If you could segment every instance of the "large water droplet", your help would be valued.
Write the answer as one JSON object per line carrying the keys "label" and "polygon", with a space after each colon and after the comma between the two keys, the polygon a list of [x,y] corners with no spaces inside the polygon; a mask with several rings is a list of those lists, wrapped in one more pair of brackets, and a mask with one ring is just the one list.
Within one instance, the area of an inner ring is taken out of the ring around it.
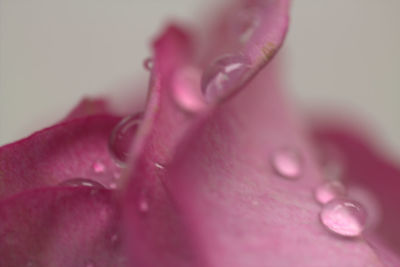
{"label": "large water droplet", "polygon": [[189,112],[196,112],[200,111],[206,107],[206,104],[203,97],[201,93],[200,85],[201,79],[201,73],[199,69],[192,67],[186,67],[176,72],[174,76],[173,83],[173,90],[172,90],[174,102],[183,110]]}
{"label": "large water droplet", "polygon": [[144,68],[149,71],[151,71],[153,67],[153,58],[146,58],[143,63]]}
{"label": "large water droplet", "polygon": [[240,55],[226,55],[219,58],[210,65],[204,73],[202,77],[201,85],[202,91],[205,99],[208,103],[216,102],[226,97],[232,93],[241,86],[243,80],[246,73],[250,68],[250,64],[249,59],[245,57]]}
{"label": "large water droplet", "polygon": [[332,200],[336,198],[343,197],[346,195],[346,189],[344,185],[339,181],[327,181],[316,188],[315,193],[314,191],[315,198],[319,203],[324,204],[325,204]]}
{"label": "large water droplet", "polygon": [[121,120],[114,128],[111,134],[109,141],[109,149],[111,154],[116,161],[120,164],[126,163],[129,151],[130,151],[131,145],[133,141],[141,121],[142,115],[140,114],[136,114],[134,115],[128,116]]}
{"label": "large water droplet", "polygon": [[329,230],[339,235],[347,237],[355,237],[360,235],[364,229],[366,224],[367,214],[364,208],[360,203],[347,199],[342,199],[338,198],[331,201],[324,205],[320,214],[320,218],[323,225]]}
{"label": "large water droplet", "polygon": [[272,165],[276,172],[281,176],[290,179],[294,179],[298,178],[302,173],[303,166],[301,157],[296,150],[288,148],[283,148],[278,150],[273,154],[272,161]]}
{"label": "large water droplet", "polygon": [[99,188],[103,188],[104,186],[98,182],[90,179],[84,178],[72,178],[59,183],[59,186],[78,187],[88,187]]}

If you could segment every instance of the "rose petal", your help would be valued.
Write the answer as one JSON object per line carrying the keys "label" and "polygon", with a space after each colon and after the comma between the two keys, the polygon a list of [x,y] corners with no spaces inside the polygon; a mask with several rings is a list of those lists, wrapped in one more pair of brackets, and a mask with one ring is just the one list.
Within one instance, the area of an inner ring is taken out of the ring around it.
{"label": "rose petal", "polygon": [[[392,162],[375,148],[364,134],[361,134],[347,123],[340,123],[329,125],[318,123],[313,130],[313,135],[318,144],[326,144],[334,145],[341,153],[346,160],[343,176],[344,182],[350,186],[363,188],[372,194],[379,205],[380,209],[380,219],[378,223],[366,236],[369,241],[384,255],[390,254],[394,254],[393,258],[396,259],[397,264],[393,264],[388,266],[396,266],[400,265],[399,254],[400,256],[400,230],[398,226],[400,223],[400,217],[398,211],[398,206],[400,202],[400,197],[398,188],[400,187],[400,168]],[[363,203],[366,205],[370,203]]]}
{"label": "rose petal", "polygon": [[195,117],[183,112],[173,102],[171,85],[175,71],[190,61],[191,53],[191,46],[190,37],[176,26],[171,26],[154,43],[155,51],[154,64],[149,98],[144,115],[144,119],[136,137],[133,149],[130,181],[126,191],[125,210],[126,220],[125,224],[127,229],[132,263],[141,266],[205,266],[195,264],[196,253],[188,241],[174,209],[160,181],[164,176],[164,168],[173,156],[174,147],[190,126]]}
{"label": "rose petal", "polygon": [[[333,236],[320,223],[318,219],[320,208],[313,198],[312,191],[321,181],[321,176],[295,117],[291,113],[278,90],[279,86],[274,81],[273,66],[269,66],[256,77],[243,92],[224,105],[182,145],[166,179],[168,191],[177,205],[180,214],[198,249],[210,266],[380,266],[381,262],[371,247],[361,239],[347,240]],[[295,149],[301,155],[303,164],[303,173],[297,181],[290,181],[278,175],[271,166],[271,158],[277,150],[283,147]]]}
{"label": "rose petal", "polygon": [[114,266],[122,266],[124,259],[121,254],[121,244],[118,230],[119,216],[118,206],[110,191],[104,189],[78,188],[55,188],[38,189],[20,194],[0,202],[0,234],[1,238],[0,247],[0,266],[16,267],[25,266],[55,266],[64,267],[87,266],[105,267]]}
{"label": "rose petal", "polygon": [[108,139],[114,125],[118,122],[119,118],[107,115],[97,115],[93,116],[75,119],[56,125],[38,132],[29,137],[14,143],[0,147],[0,198],[31,188],[56,185],[65,180],[75,178],[86,178],[96,180],[107,187],[110,183],[115,181],[115,176],[119,175],[120,169],[113,161],[108,151]]}
{"label": "rose petal", "polygon": [[69,120],[82,117],[86,117],[91,115],[106,114],[111,114],[109,104],[107,100],[102,98],[83,98],[78,104],[67,116],[65,120]]}
{"label": "rose petal", "polygon": [[[288,29],[290,0],[239,0],[233,2],[230,6],[225,9],[223,13],[218,16],[215,23],[211,24],[211,30],[208,37],[204,55],[200,60],[203,67],[211,64],[215,60],[221,56],[226,54],[241,55],[248,59],[248,63],[250,67],[243,75],[238,84],[230,89],[226,99],[238,92],[276,55],[283,43]],[[244,27],[244,32],[240,29]]]}

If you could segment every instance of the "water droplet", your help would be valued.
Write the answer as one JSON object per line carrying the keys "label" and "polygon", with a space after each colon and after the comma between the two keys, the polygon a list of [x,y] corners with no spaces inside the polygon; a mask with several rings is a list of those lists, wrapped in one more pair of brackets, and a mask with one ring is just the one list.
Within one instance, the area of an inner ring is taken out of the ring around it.
{"label": "water droplet", "polygon": [[111,239],[110,239],[112,244],[115,244],[118,240],[119,238],[117,234],[113,234],[111,237]]}
{"label": "water droplet", "polygon": [[250,68],[250,64],[249,60],[245,57],[240,55],[226,55],[219,58],[210,65],[204,73],[202,77],[201,86],[204,97],[206,101],[210,103],[219,101],[220,100],[234,92],[236,89],[240,87],[244,77],[246,73]]}
{"label": "water droplet", "polygon": [[364,229],[366,222],[367,214],[364,208],[360,203],[347,199],[342,199],[338,198],[331,201],[324,205],[320,214],[320,218],[323,225],[329,230],[339,235],[347,237],[355,237],[360,235]]}
{"label": "water droplet", "polygon": [[127,160],[128,154],[130,150],[133,141],[141,121],[141,114],[136,114],[131,116],[128,116],[121,120],[114,128],[110,136],[109,143],[109,148],[110,152],[113,157],[119,164],[123,165]]}
{"label": "water droplet", "polygon": [[141,199],[139,202],[139,211],[143,213],[147,213],[149,209],[149,205],[147,201],[145,199]]}
{"label": "water droplet", "polygon": [[162,165],[158,163],[154,163],[155,167],[159,169],[163,169],[166,168]]}
{"label": "water droplet", "polygon": [[114,189],[113,190],[117,188],[117,184],[114,182],[113,182],[109,184],[110,189]]}
{"label": "water droplet", "polygon": [[377,227],[380,223],[382,219],[382,208],[380,203],[378,199],[374,193],[367,188],[354,185],[350,185],[348,189],[348,194],[351,198],[360,203],[362,202],[368,216],[368,218],[366,226],[369,230]]}
{"label": "water droplet", "polygon": [[103,188],[104,186],[98,182],[90,179],[84,178],[72,178],[59,183],[60,186],[77,187],[88,187],[99,188]]}
{"label": "water droplet", "polygon": [[143,63],[144,68],[149,71],[151,71],[153,67],[153,58],[146,58]]}
{"label": "water droplet", "polygon": [[291,179],[298,179],[302,172],[302,161],[300,155],[295,150],[287,148],[282,148],[274,153],[272,159],[272,163],[273,167],[277,173],[283,177]]}
{"label": "water droplet", "polygon": [[95,265],[92,261],[88,261],[85,266],[86,267],[95,267]]}
{"label": "water droplet", "polygon": [[346,189],[344,185],[339,181],[338,181],[332,180],[334,181],[328,181],[324,183],[317,187],[314,193],[315,197],[315,198],[319,203],[324,204],[325,204],[332,200],[336,198],[343,197],[346,195]]}
{"label": "water droplet", "polygon": [[183,68],[175,73],[174,77],[173,82],[173,88],[172,92],[174,101],[182,110],[193,113],[205,109],[206,105],[203,97],[201,93],[200,85],[201,79],[201,74],[200,70],[194,67],[189,67]]}
{"label": "water droplet", "polygon": [[99,161],[96,161],[93,165],[93,169],[95,173],[103,173],[105,171],[105,167],[104,164]]}

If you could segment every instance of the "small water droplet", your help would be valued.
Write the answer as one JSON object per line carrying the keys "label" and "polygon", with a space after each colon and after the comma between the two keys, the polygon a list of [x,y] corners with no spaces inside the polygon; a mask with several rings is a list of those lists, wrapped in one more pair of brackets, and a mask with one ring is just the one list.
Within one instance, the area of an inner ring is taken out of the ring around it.
{"label": "small water droplet", "polygon": [[174,102],[183,110],[192,113],[200,111],[206,108],[206,104],[203,97],[201,93],[200,85],[201,79],[201,74],[200,70],[194,67],[188,66],[177,71],[174,76],[173,83],[173,90],[172,90]]}
{"label": "small water droplet", "polygon": [[85,266],[86,267],[95,267],[95,265],[92,261],[88,261]]}
{"label": "small water droplet", "polygon": [[140,114],[136,114],[131,116],[128,116],[121,120],[114,128],[110,136],[109,143],[109,148],[110,152],[113,157],[119,164],[123,165],[127,160],[128,154],[137,131],[140,124],[142,115]]}
{"label": "small water droplet", "polygon": [[278,174],[283,177],[291,179],[295,179],[299,178],[302,172],[302,160],[298,152],[293,149],[283,148],[276,151],[273,155],[272,159],[272,163],[273,167]]}
{"label": "small water droplet", "polygon": [[109,184],[110,189],[114,189],[113,190],[117,188],[117,184],[114,182],[113,182]]}
{"label": "small water droplet", "polygon": [[250,67],[250,62],[246,57],[239,55],[232,55],[228,54],[230,55],[225,55],[219,58],[212,63],[203,74],[201,84],[202,91],[205,99],[208,103],[216,102],[233,93],[236,89],[240,87],[242,82],[243,78]]}
{"label": "small water droplet", "polygon": [[338,198],[331,201],[324,205],[320,214],[320,218],[323,225],[329,230],[339,235],[347,237],[355,237],[360,235],[364,229],[366,222],[367,214],[364,208],[360,203],[347,199]]}
{"label": "small water droplet", "polygon": [[87,187],[100,188],[104,188],[104,186],[98,182],[90,179],[84,178],[72,178],[59,183],[59,186],[78,187]]}
{"label": "small water droplet", "polygon": [[145,199],[141,199],[139,202],[139,211],[143,213],[147,213],[149,209],[149,205],[147,201]]}
{"label": "small water droplet", "polygon": [[105,167],[104,164],[99,161],[96,161],[93,165],[93,169],[95,173],[103,173],[105,171]]}
{"label": "small water droplet", "polygon": [[111,239],[110,239],[112,244],[115,244],[118,240],[119,238],[117,234],[113,234],[111,237]]}
{"label": "small water droplet", "polygon": [[343,197],[346,195],[346,189],[344,185],[339,181],[332,180],[334,181],[328,181],[324,183],[317,187],[314,193],[315,198],[319,203],[324,204],[325,204],[332,200],[336,198]]}
{"label": "small water droplet", "polygon": [[151,71],[153,67],[153,58],[146,58],[143,63],[144,68],[149,71]]}
{"label": "small water droplet", "polygon": [[154,163],[155,167],[159,169],[163,169],[166,168],[162,165],[158,163]]}

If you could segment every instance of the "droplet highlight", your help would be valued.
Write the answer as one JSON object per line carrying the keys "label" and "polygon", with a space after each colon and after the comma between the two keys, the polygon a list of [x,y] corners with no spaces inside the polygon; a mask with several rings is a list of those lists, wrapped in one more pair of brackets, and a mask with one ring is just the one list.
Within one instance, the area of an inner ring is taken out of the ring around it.
{"label": "droplet highlight", "polygon": [[330,231],[341,236],[348,237],[356,237],[360,235],[363,231],[365,227],[367,219],[367,214],[363,206],[359,203],[355,201],[347,199],[334,199],[323,206],[322,210],[320,214],[320,219],[323,225]]}
{"label": "droplet highlight", "polygon": [[299,178],[302,173],[303,167],[302,160],[299,153],[296,150],[288,148],[283,148],[278,150],[273,154],[272,159],[272,165],[277,174],[285,178],[291,179],[295,179]]}
{"label": "droplet highlight", "polygon": [[202,92],[206,102],[210,103],[217,102],[222,99],[228,96],[241,86],[244,79],[245,75],[250,68],[250,63],[247,57],[240,55],[233,55],[229,54],[221,57],[214,61],[207,69],[204,73],[202,77],[201,86]]}
{"label": "droplet highlight", "polygon": [[96,161],[95,163],[94,161],[93,167],[93,171],[98,174],[101,173],[103,173],[105,170],[105,165],[101,162],[100,161]]}
{"label": "droplet highlight", "polygon": [[110,153],[118,164],[122,165],[126,163],[130,149],[139,126],[142,120],[141,114],[136,114],[131,116],[128,116],[121,120],[114,128],[110,136],[109,143],[109,149]]}
{"label": "droplet highlight", "polygon": [[145,199],[141,199],[139,202],[139,211],[142,213],[147,213],[149,209],[149,205],[147,201]]}
{"label": "droplet highlight", "polygon": [[100,188],[104,188],[104,186],[98,182],[90,179],[84,178],[72,178],[59,183],[59,186],[76,187],[85,187]]}
{"label": "droplet highlight", "polygon": [[324,183],[317,187],[314,193],[315,199],[321,204],[325,204],[332,200],[336,198],[340,198],[346,196],[346,187],[339,181],[328,181]]}
{"label": "droplet highlight", "polygon": [[146,70],[151,71],[153,69],[153,65],[154,63],[153,58],[147,58],[143,61],[143,65]]}

